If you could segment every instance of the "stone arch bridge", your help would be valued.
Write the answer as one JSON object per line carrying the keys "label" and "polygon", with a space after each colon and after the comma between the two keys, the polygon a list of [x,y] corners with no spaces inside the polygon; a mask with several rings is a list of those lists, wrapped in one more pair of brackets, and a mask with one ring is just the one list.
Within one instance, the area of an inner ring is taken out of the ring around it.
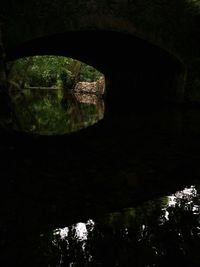
{"label": "stone arch bridge", "polygon": [[133,103],[164,103],[162,101],[181,102],[188,98],[190,92],[187,86],[193,80],[198,78],[198,73],[200,54],[199,44],[200,38],[199,32],[200,26],[200,0],[153,0],[149,1],[143,0],[92,0],[86,1],[54,0],[26,1],[9,0],[0,2],[0,15],[2,39],[2,46],[5,52],[5,61],[13,60],[21,57],[39,54],[48,54],[63,55],[75,58],[94,66],[105,74],[107,83],[107,98],[114,106],[125,100],[124,92]]}

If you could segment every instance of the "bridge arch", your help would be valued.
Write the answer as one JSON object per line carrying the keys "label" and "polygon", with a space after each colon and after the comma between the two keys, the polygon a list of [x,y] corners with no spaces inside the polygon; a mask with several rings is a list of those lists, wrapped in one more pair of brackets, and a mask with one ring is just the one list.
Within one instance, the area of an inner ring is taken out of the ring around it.
{"label": "bridge arch", "polygon": [[185,65],[175,56],[162,48],[136,36],[112,31],[99,31],[90,30],[86,31],[71,31],[60,34],[46,36],[28,41],[11,48],[7,49],[7,60],[13,60],[22,57],[37,55],[46,55],[51,54],[55,55],[71,57],[86,63],[94,67],[103,73],[106,77],[107,91],[107,100],[109,104],[118,106],[122,99],[128,96],[132,103],[138,103],[172,101],[182,101],[184,95]]}

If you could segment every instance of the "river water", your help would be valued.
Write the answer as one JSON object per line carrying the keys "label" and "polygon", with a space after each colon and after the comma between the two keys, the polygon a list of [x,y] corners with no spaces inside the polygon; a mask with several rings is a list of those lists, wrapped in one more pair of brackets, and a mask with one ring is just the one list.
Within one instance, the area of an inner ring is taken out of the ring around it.
{"label": "river water", "polygon": [[[127,208],[117,212],[109,213],[99,217],[94,220],[91,218],[83,222],[82,221],[66,227],[54,229],[47,233],[39,235],[37,240],[39,249],[36,252],[39,258],[43,258],[43,264],[47,266],[54,262],[55,266],[199,266],[200,225],[200,192],[198,187],[192,186],[186,188],[171,195],[151,200],[133,208]],[[40,256],[45,252],[45,258]],[[45,251],[41,249],[45,247]]]}
{"label": "river water", "polygon": [[32,93],[24,92],[20,97],[16,96],[10,119],[5,122],[10,129],[5,133],[2,129],[0,142],[1,162],[0,174],[1,180],[1,216],[0,225],[1,237],[0,246],[2,266],[60,267],[69,266],[157,266],[200,266],[199,248],[200,244],[200,181],[199,173],[200,129],[199,125],[200,113],[198,108],[166,107],[133,109],[127,113],[122,110],[103,116],[106,109],[101,98],[94,95],[72,95],[63,101],[58,92],[36,92]]}
{"label": "river water", "polygon": [[15,130],[25,132],[32,134],[45,135],[62,135],[71,133],[92,125],[103,118],[104,110],[104,104],[101,96],[93,94],[70,93],[63,95],[63,91],[60,89],[25,89],[21,91],[15,91],[12,97],[12,106],[11,127]]}

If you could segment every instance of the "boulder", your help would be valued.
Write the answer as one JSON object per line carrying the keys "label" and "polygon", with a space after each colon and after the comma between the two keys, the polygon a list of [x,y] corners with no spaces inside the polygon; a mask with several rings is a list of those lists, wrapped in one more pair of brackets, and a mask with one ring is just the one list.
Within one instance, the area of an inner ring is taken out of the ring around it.
{"label": "boulder", "polygon": [[103,77],[98,80],[94,82],[78,82],[75,87],[74,90],[75,92],[80,93],[86,93],[99,94],[103,94],[105,90],[105,81],[104,77]]}

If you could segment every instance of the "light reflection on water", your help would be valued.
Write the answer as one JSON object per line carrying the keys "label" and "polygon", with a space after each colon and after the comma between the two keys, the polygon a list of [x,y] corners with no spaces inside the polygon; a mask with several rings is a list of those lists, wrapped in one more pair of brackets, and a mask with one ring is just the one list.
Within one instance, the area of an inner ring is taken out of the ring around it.
{"label": "light reflection on water", "polygon": [[[94,228],[94,226],[95,224],[93,220],[89,220],[85,223],[80,222],[75,225],[72,226],[72,231],[76,232],[75,233],[75,236],[77,240],[82,241],[87,240],[88,232],[88,225],[90,229],[91,232]],[[58,235],[61,240],[67,240],[69,233],[69,228],[67,227],[63,227],[65,228],[60,228],[56,229],[53,231],[53,235],[57,237]],[[53,241],[54,243],[54,240]]]}
{"label": "light reflection on water", "polygon": [[194,213],[192,214],[199,214],[199,205],[195,205],[193,202],[193,198],[198,197],[198,193],[197,190],[193,184],[191,187],[187,187],[183,190],[181,191],[177,191],[176,193],[169,196],[168,197],[168,202],[165,208],[163,208],[163,211],[165,211],[165,217],[168,221],[169,217],[169,212],[167,211],[168,207],[173,207],[175,208],[177,206],[181,208],[181,200],[185,202],[184,205],[184,209],[190,210]]}
{"label": "light reflection on water", "polygon": [[[59,250],[60,257],[56,266],[131,266],[164,266],[200,266],[200,259],[197,254],[200,244],[200,207],[199,188],[193,185],[174,194],[147,202],[140,206],[126,209],[120,212],[111,213],[95,220],[90,219],[85,223],[81,222],[68,227],[55,229],[51,232],[52,245]],[[66,265],[70,260],[70,264]]]}

